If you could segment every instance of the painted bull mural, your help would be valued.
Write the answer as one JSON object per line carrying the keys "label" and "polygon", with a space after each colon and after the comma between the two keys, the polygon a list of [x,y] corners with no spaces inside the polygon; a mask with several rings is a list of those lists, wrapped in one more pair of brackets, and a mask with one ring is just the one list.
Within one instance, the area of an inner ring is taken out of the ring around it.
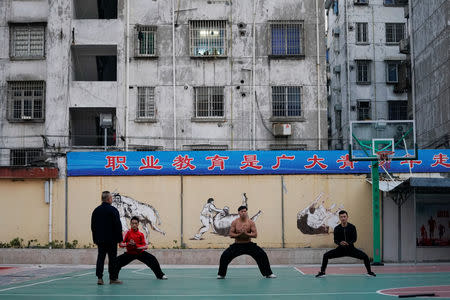
{"label": "painted bull mural", "polygon": [[[214,198],[209,198],[206,203],[203,207],[200,213],[200,221],[202,225],[198,231],[198,232],[191,240],[201,240],[204,233],[208,231],[211,226],[212,228],[212,232],[219,235],[224,236],[228,236],[231,224],[237,217],[238,219],[238,214],[230,214],[228,205],[222,209],[218,209],[214,204]],[[242,196],[243,198],[242,205],[248,206],[248,199],[245,192]],[[260,209],[251,219],[255,222],[262,213]]]}
{"label": "painted bull mural", "polygon": [[165,235],[165,232],[161,230],[158,226],[161,225],[161,219],[158,212],[155,208],[148,204],[140,202],[128,196],[117,193],[112,193],[113,199],[112,205],[118,209],[120,216],[122,225],[122,229],[124,232],[130,229],[128,226],[130,219],[134,216],[139,217],[142,228],[144,230],[147,240],[149,236],[149,228],[162,234]]}
{"label": "painted bull mural", "polygon": [[340,223],[339,218],[338,212],[344,208],[342,204],[335,209],[336,205],[334,202],[329,208],[325,208],[324,204],[325,202],[324,200],[320,201],[324,193],[320,193],[318,197],[309,205],[297,214],[297,227],[302,233],[310,235],[323,234],[328,234],[329,232],[333,232],[335,226],[336,226]]}

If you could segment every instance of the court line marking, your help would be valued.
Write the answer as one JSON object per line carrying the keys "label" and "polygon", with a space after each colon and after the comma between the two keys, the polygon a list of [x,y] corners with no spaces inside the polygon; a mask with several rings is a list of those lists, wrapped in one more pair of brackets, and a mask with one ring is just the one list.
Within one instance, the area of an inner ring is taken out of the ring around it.
{"label": "court line marking", "polygon": [[17,296],[40,297],[210,297],[228,297],[251,296],[308,296],[331,295],[364,295],[375,294],[375,292],[327,292],[325,293],[297,293],[275,294],[254,294],[250,293],[246,294],[185,294],[169,294],[165,295],[155,294],[141,294],[139,295],[135,294],[125,295],[121,294],[121,295],[114,294],[108,295],[86,294],[0,294],[0,296]]}
{"label": "court line marking", "polygon": [[[428,285],[424,286],[415,286],[399,287],[384,289],[377,290],[376,293],[383,295],[392,296],[396,297],[399,295],[386,294],[382,292],[385,291],[386,291],[398,289],[419,288],[426,287],[426,288],[433,287],[440,287],[444,286],[445,287],[449,287],[449,285]],[[420,291],[420,293],[433,292],[440,292],[438,291]],[[399,292],[402,293],[414,293],[414,291],[410,291],[408,292]],[[443,291],[446,292],[448,291]]]}
{"label": "court line marking", "polygon": [[[15,287],[11,287],[3,289],[0,289],[0,292],[16,289],[26,287],[33,286],[46,283],[63,280],[79,277],[91,274],[94,274],[94,272],[89,272],[87,273],[86,273],[70,276],[59,278],[52,279],[35,283],[17,286]],[[0,295],[4,295],[2,294],[0,294]]]}
{"label": "court line marking", "polygon": [[294,267],[294,269],[303,275],[304,275],[306,274],[302,271],[301,271],[299,267]]}

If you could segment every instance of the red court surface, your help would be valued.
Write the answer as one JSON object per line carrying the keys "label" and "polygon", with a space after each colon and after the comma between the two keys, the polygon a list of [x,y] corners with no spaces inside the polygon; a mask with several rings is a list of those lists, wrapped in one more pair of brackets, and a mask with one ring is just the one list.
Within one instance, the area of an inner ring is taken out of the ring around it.
{"label": "red court surface", "polygon": [[[381,290],[376,292],[383,295],[398,296],[402,296],[404,297],[416,295],[418,296],[427,294],[433,298],[438,297],[450,297],[450,285],[444,286],[424,286],[414,287],[396,288]],[[433,296],[429,294],[435,294]]]}
{"label": "red court surface", "polygon": [[[384,266],[372,266],[373,271],[378,274],[403,273],[431,273],[446,272],[450,272],[450,265],[386,265]],[[326,270],[326,275],[353,274],[362,274],[366,273],[364,265],[357,266],[351,265],[346,266],[344,265],[337,266],[329,265]],[[296,268],[298,271],[304,274],[309,274],[313,275],[317,274],[321,267],[303,267],[301,266]]]}

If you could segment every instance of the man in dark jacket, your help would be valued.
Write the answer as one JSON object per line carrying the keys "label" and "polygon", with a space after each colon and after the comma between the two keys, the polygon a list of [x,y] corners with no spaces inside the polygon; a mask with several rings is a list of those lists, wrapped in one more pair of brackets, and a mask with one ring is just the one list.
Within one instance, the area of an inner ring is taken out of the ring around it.
{"label": "man in dark jacket", "polygon": [[321,268],[320,272],[315,277],[321,277],[325,276],[325,272],[329,259],[337,258],[347,256],[364,260],[364,263],[367,270],[367,274],[374,277],[377,275],[371,271],[369,258],[364,252],[360,250],[355,248],[354,244],[357,240],[357,236],[356,227],[352,224],[348,222],[348,215],[346,211],[342,210],[339,213],[339,217],[341,224],[334,228],[334,241],[338,246],[337,248],[329,251],[324,254]]}
{"label": "man in dark jacket", "polygon": [[122,241],[122,227],[118,210],[111,205],[112,201],[112,196],[110,192],[104,191],[102,194],[102,204],[93,211],[91,219],[91,228],[94,242],[98,247],[98,254],[96,268],[96,275],[98,278],[98,285],[104,285],[103,279],[104,261],[107,253],[108,255],[108,269],[110,280],[110,284],[118,284],[123,283],[118,280],[117,253],[117,244]]}

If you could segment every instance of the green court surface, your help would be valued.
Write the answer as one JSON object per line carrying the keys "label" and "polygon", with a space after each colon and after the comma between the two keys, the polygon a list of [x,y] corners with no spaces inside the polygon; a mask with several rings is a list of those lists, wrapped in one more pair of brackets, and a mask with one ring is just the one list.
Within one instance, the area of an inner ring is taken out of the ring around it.
{"label": "green court surface", "polygon": [[[105,285],[97,287],[95,274],[93,268],[38,280],[28,281],[0,287],[0,299],[167,299],[244,299],[248,300],[265,299],[278,299],[282,300],[299,299],[317,299],[321,300],[330,299],[390,299],[394,296],[384,295],[376,292],[382,290],[396,288],[434,286],[439,286],[447,288],[450,284],[450,272],[404,273],[378,273],[376,277],[367,277],[364,273],[342,274],[332,274],[322,278],[315,278],[313,274],[307,274],[299,269],[292,267],[272,267],[273,271],[279,277],[274,279],[263,278],[256,267],[230,267],[226,279],[222,280],[216,279],[217,268],[162,268],[169,280],[157,280],[150,269],[142,267],[138,269],[125,268],[120,272],[120,277],[123,281],[123,285],[110,285],[105,279]],[[420,299],[436,299],[434,297]]]}

